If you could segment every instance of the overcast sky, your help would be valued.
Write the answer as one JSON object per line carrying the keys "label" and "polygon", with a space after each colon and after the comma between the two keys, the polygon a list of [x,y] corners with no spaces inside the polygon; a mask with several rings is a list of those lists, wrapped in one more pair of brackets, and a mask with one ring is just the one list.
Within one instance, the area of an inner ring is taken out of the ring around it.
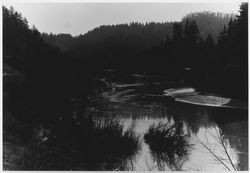
{"label": "overcast sky", "polygon": [[35,25],[40,32],[55,33],[68,33],[75,35],[83,34],[92,29],[100,25],[115,24],[135,22],[150,22],[152,21],[157,22],[176,21],[180,21],[182,17],[191,12],[210,11],[228,13],[238,13],[240,2],[235,2],[227,3],[222,3],[7,3],[2,4],[8,7],[13,6],[15,10],[22,13],[23,17],[26,17],[30,26]]}

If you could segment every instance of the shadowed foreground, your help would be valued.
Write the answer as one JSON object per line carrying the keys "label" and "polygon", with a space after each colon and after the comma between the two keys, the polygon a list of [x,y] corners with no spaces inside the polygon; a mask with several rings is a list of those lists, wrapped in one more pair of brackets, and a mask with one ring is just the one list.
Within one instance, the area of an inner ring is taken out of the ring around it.
{"label": "shadowed foreground", "polygon": [[[126,164],[126,160],[136,154],[140,148],[140,142],[138,137],[134,134],[133,129],[128,129],[127,131],[123,131],[124,127],[123,123],[117,118],[98,118],[94,119],[86,119],[80,122],[78,126],[66,130],[71,132],[63,133],[61,132],[57,134],[48,130],[46,135],[46,129],[37,129],[36,135],[28,144],[22,143],[14,138],[4,139],[4,162],[3,164],[4,170],[120,170],[124,169],[124,165]],[[89,127],[86,127],[87,123]]]}

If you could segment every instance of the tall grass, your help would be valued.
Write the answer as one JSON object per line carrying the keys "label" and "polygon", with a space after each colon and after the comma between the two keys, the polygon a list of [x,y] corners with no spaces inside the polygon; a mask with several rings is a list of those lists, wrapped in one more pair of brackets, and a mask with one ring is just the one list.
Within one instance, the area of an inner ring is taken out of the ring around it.
{"label": "tall grass", "polygon": [[[127,159],[128,159],[137,153],[140,148],[140,142],[139,137],[135,135],[133,129],[131,129],[124,131],[124,124],[119,118],[105,117],[96,118],[90,117],[92,118],[81,119],[80,123],[73,124],[70,122],[64,129],[57,127],[50,131],[43,128],[35,130],[36,134],[26,145],[23,151],[12,151],[11,155],[17,155],[16,160],[12,160],[13,164],[18,166],[7,167],[4,169],[12,170],[12,168],[15,170],[116,170],[123,169]],[[48,133],[41,136],[37,135],[46,130]],[[66,125],[65,121],[62,125]]]}
{"label": "tall grass", "polygon": [[[91,146],[86,146],[90,149],[86,150],[92,152],[88,152],[89,156],[87,158],[87,162],[92,163],[89,165],[97,168],[99,163],[105,163],[109,170],[113,169],[110,163],[121,166],[127,158],[136,154],[140,147],[140,142],[139,137],[135,135],[134,131],[130,129],[124,131],[124,125],[122,121],[117,117],[101,117],[93,119],[95,123],[93,135],[90,142]],[[96,169],[91,167],[90,169]]]}
{"label": "tall grass", "polygon": [[150,126],[148,132],[144,135],[144,139],[147,144],[148,144],[151,151],[151,153],[153,157],[156,161],[160,170],[164,170],[166,165],[172,170],[181,170],[182,164],[183,164],[185,160],[187,160],[191,150],[192,145],[189,143],[189,139],[187,135],[184,134],[183,129],[183,125],[180,123],[171,125],[167,123],[166,124],[160,123],[158,124],[154,124]]}

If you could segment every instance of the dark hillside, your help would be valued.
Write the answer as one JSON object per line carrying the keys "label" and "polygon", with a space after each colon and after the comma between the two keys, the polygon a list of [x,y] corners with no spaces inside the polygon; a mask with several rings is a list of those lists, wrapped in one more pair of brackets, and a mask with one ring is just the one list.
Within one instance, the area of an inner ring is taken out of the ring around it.
{"label": "dark hillside", "polygon": [[[95,28],[83,35],[73,37],[69,34],[51,34],[43,33],[42,36],[45,42],[58,47],[64,51],[76,50],[85,48],[93,53],[89,48],[94,47],[98,49],[104,44],[110,44],[111,47],[117,44],[124,47],[129,51],[134,50],[139,51],[147,49],[155,46],[159,46],[161,42],[166,41],[166,36],[172,37],[173,22],[156,23],[152,22],[147,24],[136,23],[113,25],[106,25]],[[231,14],[216,13],[210,12],[201,12],[199,13],[193,13],[189,14],[182,19],[182,23],[184,24],[188,18],[190,20],[195,20],[200,30],[200,35],[204,40],[209,32],[212,35],[214,40],[217,41],[219,34],[222,30],[224,26],[229,22],[230,18],[235,18],[235,15]],[[108,46],[103,49],[108,49]],[[87,52],[84,53],[88,54]]]}
{"label": "dark hillside", "polygon": [[231,19],[235,19],[237,15],[233,14],[227,14],[211,12],[207,11],[208,12],[201,12],[191,13],[185,16],[182,20],[182,21],[184,24],[186,20],[195,20],[197,24],[200,31],[200,36],[204,39],[206,39],[208,33],[212,35],[213,39],[217,42],[220,32],[222,31],[224,26],[227,25],[230,20]]}

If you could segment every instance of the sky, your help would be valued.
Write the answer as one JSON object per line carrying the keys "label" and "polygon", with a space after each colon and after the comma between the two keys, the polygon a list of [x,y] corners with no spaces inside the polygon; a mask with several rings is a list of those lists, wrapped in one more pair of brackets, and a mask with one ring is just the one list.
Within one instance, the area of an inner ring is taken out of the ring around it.
{"label": "sky", "polygon": [[153,22],[180,21],[185,15],[191,12],[211,11],[215,12],[232,13],[238,13],[240,2],[238,1],[233,1],[229,3],[224,2],[216,3],[169,3],[144,3],[140,2],[140,3],[86,3],[49,3],[3,3],[8,9],[11,5],[17,11],[22,13],[22,16],[28,20],[30,26],[34,25],[40,32],[44,32],[57,34],[60,33],[69,33],[74,36],[85,33],[101,25],[108,25],[125,23],[138,22],[144,23],[149,22]]}

